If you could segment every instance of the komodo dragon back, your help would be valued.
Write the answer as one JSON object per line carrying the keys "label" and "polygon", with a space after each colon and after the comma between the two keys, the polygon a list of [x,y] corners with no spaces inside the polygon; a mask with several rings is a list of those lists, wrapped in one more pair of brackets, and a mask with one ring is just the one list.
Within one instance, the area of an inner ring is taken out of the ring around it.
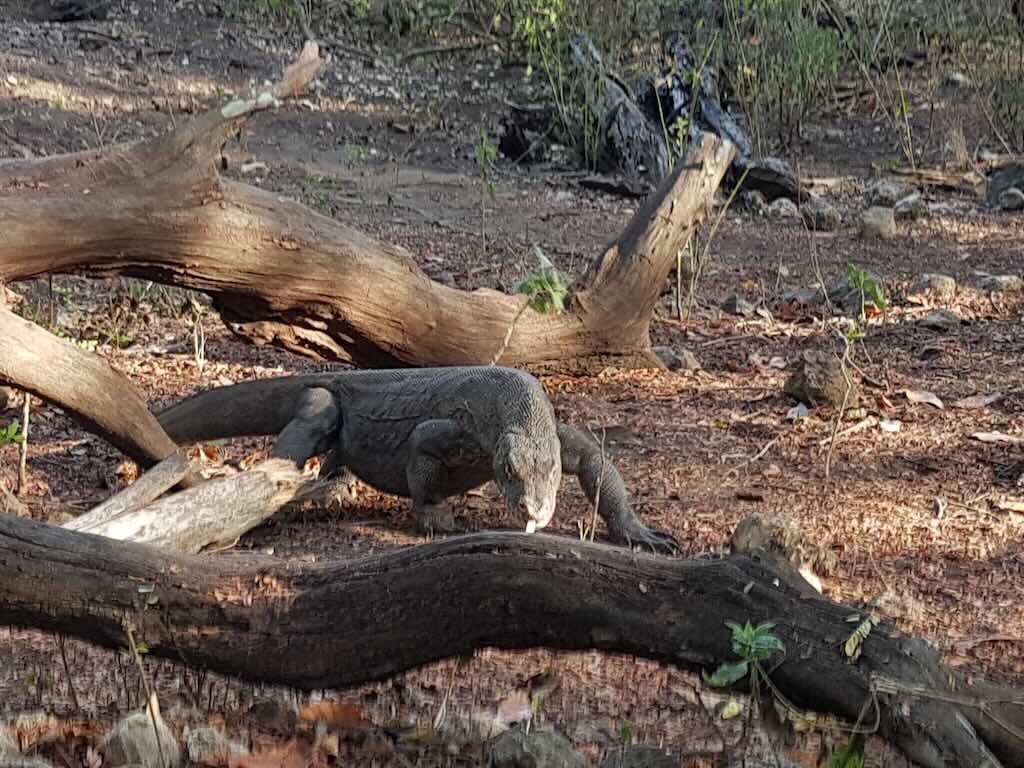
{"label": "komodo dragon back", "polygon": [[178,444],[194,441],[247,436],[277,435],[292,421],[303,390],[329,380],[329,375],[311,375],[279,377],[245,382],[209,390],[189,398],[161,412],[157,417],[160,424],[171,438]]}

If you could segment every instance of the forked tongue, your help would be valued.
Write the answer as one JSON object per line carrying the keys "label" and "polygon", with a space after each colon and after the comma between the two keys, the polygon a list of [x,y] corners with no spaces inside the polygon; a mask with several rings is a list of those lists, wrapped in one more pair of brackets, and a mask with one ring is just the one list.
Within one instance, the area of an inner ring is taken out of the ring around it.
{"label": "forked tongue", "polygon": [[528,520],[526,524],[525,531],[528,534],[533,534],[536,530],[536,520]]}

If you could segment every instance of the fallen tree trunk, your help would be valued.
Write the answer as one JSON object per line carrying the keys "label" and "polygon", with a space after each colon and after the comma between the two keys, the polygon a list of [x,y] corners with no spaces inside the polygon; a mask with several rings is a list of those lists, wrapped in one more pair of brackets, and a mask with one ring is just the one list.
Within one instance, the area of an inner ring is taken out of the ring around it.
{"label": "fallen tree trunk", "polygon": [[102,437],[143,466],[148,467],[174,453],[178,447],[165,433],[130,380],[114,369],[101,357],[61,339],[6,309],[0,308],[0,380],[27,391],[66,410],[89,431]]}
{"label": "fallen tree trunk", "polygon": [[788,653],[769,673],[777,688],[798,706],[833,713],[852,721],[877,701],[879,731],[923,766],[999,764],[988,747],[1008,766],[1024,766],[1024,707],[1021,692],[985,688],[986,695],[997,699],[980,707],[975,690],[941,667],[936,651],[883,623],[868,636],[856,663],[847,661],[840,647],[856,626],[847,619],[854,610],[823,599],[802,597],[746,556],[717,561],[685,561],[639,555],[621,549],[552,536],[496,533],[465,536],[354,561],[311,565],[241,557],[225,559],[179,555],[147,546],[121,543],[15,518],[0,517],[0,623],[57,631],[112,648],[124,647],[127,628],[156,655],[251,679],[285,684],[308,690],[346,686],[387,677],[418,666],[485,647],[593,649],[631,654],[690,668],[709,667],[734,658],[725,621],[774,621]]}
{"label": "fallen tree trunk", "polygon": [[[197,553],[206,549],[233,545],[241,536],[264,522],[286,504],[299,498],[313,483],[313,477],[298,470],[291,460],[271,459],[237,475],[210,480],[195,487],[151,502],[143,506],[117,512],[101,507],[65,524],[65,529],[86,532],[112,539],[148,544],[186,553]],[[148,482],[146,492],[156,486],[157,482]]]}
{"label": "fallen tree trunk", "polygon": [[595,261],[564,314],[543,314],[526,307],[526,298],[484,289],[466,292],[431,282],[404,248],[388,245],[271,192],[222,179],[216,172],[222,146],[251,114],[271,103],[266,100],[210,111],[167,135],[133,145],[31,160],[0,162],[0,281],[18,280],[50,272],[81,270],[94,275],[126,274],[205,291],[235,333],[257,343],[272,343],[304,355],[371,366],[416,366],[500,363],[539,370],[592,371],[608,366],[660,366],[650,349],[648,330],[653,310],[677,254],[704,216],[734,153],[732,145],[706,133],[631,220],[621,237]]}

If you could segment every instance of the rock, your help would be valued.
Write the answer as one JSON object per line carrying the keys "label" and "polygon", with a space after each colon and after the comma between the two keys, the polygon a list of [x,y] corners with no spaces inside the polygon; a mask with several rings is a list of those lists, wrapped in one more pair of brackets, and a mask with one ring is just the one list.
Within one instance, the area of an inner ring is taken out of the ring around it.
{"label": "rock", "polygon": [[841,215],[835,207],[820,197],[812,196],[800,207],[800,212],[807,227],[811,230],[828,232],[837,230],[841,225]]}
{"label": "rock", "polygon": [[206,726],[201,726],[194,729],[186,729],[185,738],[187,755],[190,761],[198,765],[204,765],[227,764],[231,758],[241,755],[244,750],[241,745],[227,738],[225,734],[214,728]]}
{"label": "rock", "polygon": [[1024,281],[1021,277],[1014,275],[992,275],[981,273],[980,287],[984,290],[995,293],[1016,293],[1024,291]]}
{"label": "rock", "polygon": [[816,305],[823,304],[825,300],[825,294],[819,286],[812,288],[803,288],[785,293],[782,298],[783,303],[795,302],[806,305]]}
{"label": "rock", "polygon": [[618,750],[606,757],[599,768],[678,768],[682,761],[682,756],[668,749],[645,745],[631,745]]}
{"label": "rock", "polygon": [[691,371],[701,370],[702,366],[693,353],[685,349],[678,352],[671,347],[665,346],[658,346],[651,349],[666,367],[669,371],[676,371],[680,370]]}
{"label": "rock", "polygon": [[971,87],[972,83],[969,77],[964,73],[957,71],[946,73],[944,80],[944,85],[955,88],[967,88]]}
{"label": "rock", "polygon": [[772,218],[779,219],[795,219],[801,216],[800,210],[794,202],[788,198],[780,197],[771,203],[767,209],[767,215]]}
{"label": "rock", "polygon": [[100,745],[100,750],[104,757],[104,766],[119,768],[130,765],[137,765],[143,768],[177,768],[181,763],[181,749],[177,738],[161,718],[155,695],[146,710],[129,715],[114,725]]}
{"label": "rock", "polygon": [[894,207],[894,218],[899,221],[907,220],[912,221],[927,217],[930,212],[928,205],[924,200],[921,194],[915,192],[903,198],[896,203]]}
{"label": "rock", "polygon": [[768,209],[768,204],[763,194],[757,190],[743,190],[738,194],[739,209],[752,215],[759,216],[766,216]]}
{"label": "rock", "polygon": [[[863,291],[861,287],[850,282],[849,275],[844,275],[833,283],[828,292],[829,301],[833,306],[845,315],[859,317],[865,308],[874,307],[880,310],[882,307],[876,305],[870,295]],[[878,276],[866,271],[866,280],[872,281],[877,285],[884,295],[883,283]]]}
{"label": "rock", "polygon": [[841,407],[845,401],[848,407],[857,401],[858,387],[855,370],[848,367],[849,382],[852,388],[847,398],[847,379],[844,375],[840,361],[835,355],[827,352],[808,350],[803,353],[799,369],[788,378],[784,385],[784,392],[792,398],[813,408],[822,405]]}
{"label": "rock", "polygon": [[588,768],[588,762],[581,754],[574,750],[570,742],[562,735],[549,731],[533,730],[527,733],[517,728],[504,733],[491,742],[491,765],[495,768]]}
{"label": "rock", "polygon": [[0,386],[0,411],[6,410],[10,405],[11,401],[13,398],[13,390],[8,387]]}
{"label": "rock", "polygon": [[752,317],[756,311],[755,305],[737,294],[733,294],[726,299],[720,306],[722,310],[730,314],[745,317]]}
{"label": "rock", "polygon": [[738,161],[734,163],[730,173],[738,173],[747,172],[743,182],[743,190],[759,190],[770,202],[782,197],[797,201],[806,193],[797,175],[786,161],[778,158],[767,157],[754,159],[744,163]]}
{"label": "rock", "polygon": [[896,203],[910,195],[914,191],[904,185],[887,181],[877,180],[868,184],[865,189],[865,204],[869,207],[894,207]]}
{"label": "rock", "polygon": [[948,275],[929,273],[925,273],[907,291],[907,299],[916,303],[935,302],[941,303],[951,301],[955,297],[957,286],[954,278]]}
{"label": "rock", "polygon": [[1015,211],[1024,210],[1024,193],[1018,187],[1010,187],[1000,193],[997,201],[1000,208],[1005,211]]}
{"label": "rock", "polygon": [[66,22],[92,20],[106,20],[109,11],[110,0],[35,0],[32,5],[32,17],[38,21]]}
{"label": "rock", "polygon": [[896,225],[893,208],[877,206],[873,206],[862,214],[860,230],[862,237],[869,239],[890,239],[896,235]]}
{"label": "rock", "polygon": [[1006,163],[992,170],[989,176],[988,191],[988,203],[993,206],[998,206],[1001,195],[1006,191],[1012,188],[1019,190],[1024,190],[1024,161],[1019,160]]}
{"label": "rock", "polygon": [[840,141],[844,139],[846,135],[844,131],[841,129],[833,127],[829,127],[823,131],[825,138],[831,141]]}
{"label": "rock", "polygon": [[928,329],[945,332],[957,329],[961,323],[961,318],[953,312],[947,309],[941,309],[931,312],[919,321],[920,326]]}

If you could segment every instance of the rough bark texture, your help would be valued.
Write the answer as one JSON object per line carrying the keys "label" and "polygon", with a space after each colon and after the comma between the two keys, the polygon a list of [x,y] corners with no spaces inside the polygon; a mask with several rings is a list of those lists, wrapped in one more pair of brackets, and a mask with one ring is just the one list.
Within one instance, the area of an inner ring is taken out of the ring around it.
{"label": "rough bark texture", "polygon": [[149,467],[175,452],[178,446],[164,432],[131,382],[124,376],[109,366],[103,358],[56,337],[45,330],[5,309],[0,308],[0,381],[11,384],[65,409],[89,431],[101,436],[143,466]]}
{"label": "rough bark texture", "polygon": [[651,313],[680,247],[702,219],[734,153],[733,146],[707,133],[637,213],[621,237],[594,264],[564,315],[541,314],[525,307],[526,298],[485,289],[462,291],[431,282],[405,249],[385,244],[274,193],[219,178],[216,167],[221,147],[258,106],[241,113],[216,109],[158,139],[91,152],[0,164],[0,282],[52,272],[83,270],[95,275],[134,275],[208,292],[233,331],[257,343],[272,343],[305,355],[372,366],[418,366],[489,363],[497,357],[503,364],[540,370],[592,371],[609,365],[659,366],[650,349],[648,331]]}
{"label": "rough bark texture", "polygon": [[880,732],[924,766],[999,764],[967,723],[975,723],[1006,766],[1024,766],[1024,711],[1020,692],[984,689],[1004,700],[986,706],[1017,735],[967,703],[977,693],[939,665],[935,651],[883,624],[870,633],[858,662],[849,663],[840,647],[854,627],[847,619],[854,610],[823,599],[802,597],[748,557],[696,562],[638,555],[621,549],[552,536],[499,533],[465,536],[355,561],[310,565],[241,557],[228,560],[174,554],[143,545],[122,543],[15,518],[0,517],[0,623],[41,628],[69,634],[109,647],[123,647],[129,623],[137,642],[145,642],[152,654],[248,678],[314,689],[354,685],[483,647],[588,649],[626,653],[692,668],[710,666],[732,658],[730,634],[723,621],[775,621],[788,655],[769,671],[778,688],[797,705],[856,719],[871,696],[872,676],[900,693],[877,693]]}
{"label": "rough bark texture", "polygon": [[232,545],[245,533],[261,524],[287,503],[296,499],[313,479],[297,470],[291,460],[271,459],[235,476],[210,480],[195,487],[160,499],[149,504],[114,515],[106,514],[97,517],[89,513],[65,525],[68,530],[73,528],[112,539],[150,544],[177,551],[195,553],[211,547]]}

